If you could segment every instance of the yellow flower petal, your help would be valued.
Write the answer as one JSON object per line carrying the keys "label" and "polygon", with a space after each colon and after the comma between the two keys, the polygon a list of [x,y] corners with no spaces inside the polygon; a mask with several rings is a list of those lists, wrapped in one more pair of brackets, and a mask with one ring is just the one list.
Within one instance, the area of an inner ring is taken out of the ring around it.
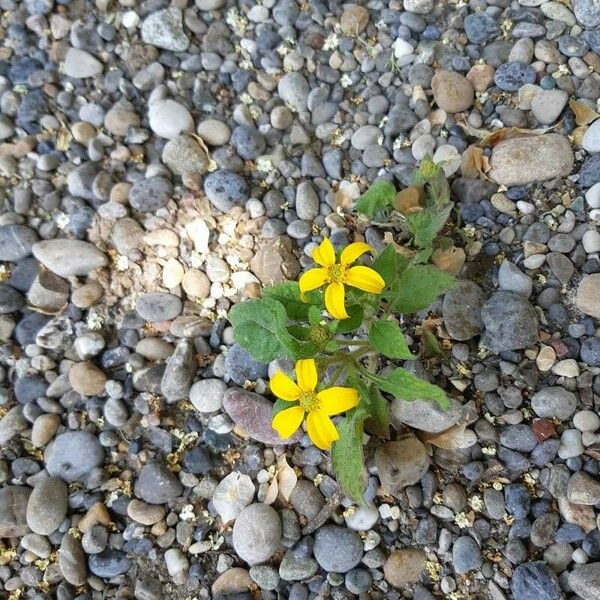
{"label": "yellow flower petal", "polygon": [[332,317],[339,320],[349,318],[344,305],[345,299],[345,293],[344,284],[337,282],[329,284],[325,291],[325,306]]}
{"label": "yellow flower petal", "polygon": [[339,440],[339,435],[331,419],[323,411],[317,410],[308,413],[307,420],[307,427],[308,435],[316,446],[323,450],[329,450],[333,441]]}
{"label": "yellow flower petal", "polygon": [[374,270],[368,267],[361,266],[350,267],[346,273],[345,279],[345,283],[352,286],[367,292],[378,294],[382,292],[385,286],[385,283],[382,277]]}
{"label": "yellow flower petal", "polygon": [[359,395],[356,389],[347,387],[332,387],[323,390],[317,394],[320,404],[320,410],[331,416],[339,414],[354,408],[359,403]]}
{"label": "yellow flower petal", "polygon": [[312,257],[314,261],[318,264],[323,267],[332,267],[335,263],[335,251],[333,245],[329,239],[330,238],[324,238],[320,245],[312,252]]}
{"label": "yellow flower petal", "polygon": [[272,428],[277,431],[279,435],[282,439],[286,439],[292,436],[297,430],[301,424],[304,416],[304,409],[298,405],[284,410],[275,415],[272,421]]}
{"label": "yellow flower petal", "polygon": [[277,371],[270,379],[270,388],[273,395],[286,401],[294,401],[298,400],[301,394],[301,391],[297,384],[289,377],[281,371]]}
{"label": "yellow flower petal", "polygon": [[328,271],[323,268],[315,268],[307,271],[301,275],[298,282],[300,291],[302,295],[323,285],[328,280]]}
{"label": "yellow flower petal", "polygon": [[303,392],[313,391],[316,387],[318,382],[318,377],[316,365],[314,359],[304,359],[296,361],[295,369],[298,386]]}
{"label": "yellow flower petal", "polygon": [[348,265],[354,262],[363,254],[370,251],[373,251],[372,247],[367,244],[363,242],[357,242],[349,245],[343,250],[341,254],[340,259],[341,264]]}

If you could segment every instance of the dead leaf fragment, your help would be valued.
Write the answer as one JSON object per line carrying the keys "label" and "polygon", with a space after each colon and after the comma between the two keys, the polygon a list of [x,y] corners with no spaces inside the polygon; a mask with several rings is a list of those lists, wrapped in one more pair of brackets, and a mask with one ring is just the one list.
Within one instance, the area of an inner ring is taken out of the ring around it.
{"label": "dead leaf fragment", "polygon": [[445,249],[437,249],[432,254],[432,262],[443,271],[454,276],[458,275],[464,264],[466,259],[466,252],[461,248],[452,247]]}
{"label": "dead leaf fragment", "polygon": [[587,125],[600,118],[600,114],[599,114],[586,104],[582,102],[572,99],[569,103],[570,108],[574,112],[575,116],[576,124],[580,126],[583,125]]}
{"label": "dead leaf fragment", "polygon": [[422,206],[422,189],[418,188],[415,186],[410,186],[410,187],[403,189],[397,193],[394,203],[396,208],[400,213],[405,214],[421,210]]}

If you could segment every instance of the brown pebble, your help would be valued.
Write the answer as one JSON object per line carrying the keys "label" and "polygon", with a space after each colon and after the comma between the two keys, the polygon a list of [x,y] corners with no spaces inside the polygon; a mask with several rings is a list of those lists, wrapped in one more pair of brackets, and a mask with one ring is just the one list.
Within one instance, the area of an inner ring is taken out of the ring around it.
{"label": "brown pebble", "polygon": [[99,524],[109,527],[112,521],[112,520],[105,505],[101,502],[96,502],[78,523],[78,529],[82,532],[84,532],[94,525]]}
{"label": "brown pebble", "polygon": [[106,375],[90,361],[83,361],[72,366],[69,372],[69,383],[76,392],[85,396],[93,396],[98,395],[104,392],[104,388],[106,381]]}
{"label": "brown pebble", "polygon": [[92,280],[72,291],[71,300],[76,307],[84,309],[91,307],[103,296],[103,287],[97,282]]}

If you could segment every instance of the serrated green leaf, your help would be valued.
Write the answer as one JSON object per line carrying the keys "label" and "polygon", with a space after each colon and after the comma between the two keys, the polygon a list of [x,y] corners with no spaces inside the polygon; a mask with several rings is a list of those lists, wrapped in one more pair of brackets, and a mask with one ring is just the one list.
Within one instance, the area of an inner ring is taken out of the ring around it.
{"label": "serrated green leaf", "polygon": [[389,418],[390,410],[388,401],[382,396],[377,387],[373,385],[369,389],[369,416],[365,423],[367,430],[372,433],[386,438],[389,434]]}
{"label": "serrated green leaf", "polygon": [[418,212],[410,213],[405,216],[407,225],[416,245],[421,248],[426,248],[430,247],[438,232],[443,228],[449,217],[453,207],[453,203],[449,203],[442,205],[437,205],[430,206]]}
{"label": "serrated green leaf", "polygon": [[352,305],[345,308],[349,317],[349,318],[341,320],[337,322],[336,333],[348,333],[355,330],[362,324],[364,312],[363,307],[356,305]]}
{"label": "serrated green leaf", "polygon": [[411,352],[406,341],[404,334],[398,325],[392,321],[380,320],[373,323],[369,331],[369,340],[375,349],[380,353],[389,358],[410,360],[416,358]]}
{"label": "serrated green leaf", "polygon": [[384,376],[376,375],[369,375],[369,377],[381,390],[389,393],[399,399],[407,401],[413,401],[417,400],[437,402],[441,408],[446,409],[449,404],[448,399],[445,392],[437,386],[419,378],[402,368],[397,368]]}
{"label": "serrated green leaf", "polygon": [[262,294],[264,298],[271,298],[281,303],[285,308],[286,312],[290,319],[299,320],[303,320],[307,319],[309,310],[311,306],[320,302],[320,296],[316,291],[308,292],[305,296],[307,302],[302,301],[298,282],[290,281],[264,288]]}
{"label": "serrated green leaf", "polygon": [[390,286],[402,273],[408,267],[408,259],[399,254],[391,244],[390,244],[376,257],[371,266],[375,271],[379,273],[384,280],[387,286]]}
{"label": "serrated green leaf", "polygon": [[363,423],[366,416],[364,412],[355,410],[340,421],[337,427],[339,438],[333,445],[331,453],[333,471],[337,481],[346,495],[359,505],[365,505],[364,494],[368,479],[364,461],[364,456],[362,439],[363,435]]}
{"label": "serrated green leaf", "polygon": [[455,286],[455,279],[432,265],[415,265],[406,269],[392,285],[390,290],[384,293],[385,298],[392,303],[395,309],[402,314],[410,314],[427,307],[440,295]]}
{"label": "serrated green leaf", "polygon": [[356,210],[372,218],[379,212],[392,205],[396,194],[396,190],[394,185],[384,180],[380,180],[373,183],[369,189],[360,197],[356,205]]}
{"label": "serrated green leaf", "polygon": [[286,355],[293,359],[297,358],[300,348],[299,343],[286,328],[287,315],[285,309],[281,303],[271,298],[260,298],[246,301],[236,305],[229,311],[229,319],[233,327],[234,340],[258,361],[266,363]]}

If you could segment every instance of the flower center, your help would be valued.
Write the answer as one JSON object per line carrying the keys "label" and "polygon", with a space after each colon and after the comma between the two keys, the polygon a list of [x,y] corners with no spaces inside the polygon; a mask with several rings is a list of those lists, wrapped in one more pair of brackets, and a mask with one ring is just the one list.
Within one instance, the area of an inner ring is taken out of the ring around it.
{"label": "flower center", "polygon": [[299,401],[300,406],[306,411],[309,412],[314,410],[318,408],[319,401],[316,392],[312,391],[307,391],[309,392],[305,392],[300,396]]}
{"label": "flower center", "polygon": [[338,282],[343,283],[345,277],[346,269],[345,265],[339,264],[335,264],[334,266],[330,267],[329,272],[329,276],[330,282]]}

